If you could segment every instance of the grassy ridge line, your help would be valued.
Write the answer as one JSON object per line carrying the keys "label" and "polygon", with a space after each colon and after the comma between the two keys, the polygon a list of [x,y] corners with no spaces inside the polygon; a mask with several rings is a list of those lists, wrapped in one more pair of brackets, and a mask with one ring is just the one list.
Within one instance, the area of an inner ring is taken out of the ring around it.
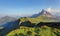
{"label": "grassy ridge line", "polygon": [[21,22],[26,22],[24,21],[28,20],[32,23],[36,23],[36,24],[40,22],[53,22],[57,20],[49,19],[43,16],[40,16],[35,18],[30,18],[26,17],[24,18],[20,18]]}
{"label": "grassy ridge line", "polygon": [[[21,32],[23,35],[27,35],[27,33],[28,31],[31,31],[32,33],[31,36],[35,36],[37,33],[40,33],[38,35],[41,35],[41,36],[51,36],[53,34],[55,36],[55,34],[53,32],[55,32],[55,31],[51,32],[51,28],[47,26],[43,26],[38,28],[29,28],[30,27],[20,26],[20,29],[16,29],[16,30],[11,31],[10,33],[7,34],[7,36],[15,36],[15,34],[19,35]],[[21,21],[20,22],[25,22],[26,21],[29,20],[31,23],[35,23],[36,24],[40,22],[54,22],[55,20],[49,20],[49,19],[47,19],[46,17],[43,16],[40,16],[35,18],[29,18],[29,17],[20,18]],[[36,31],[36,29],[39,29],[39,31]],[[55,29],[54,29],[55,30]],[[59,30],[60,31],[60,30]],[[52,34],[51,33],[52,33]]]}

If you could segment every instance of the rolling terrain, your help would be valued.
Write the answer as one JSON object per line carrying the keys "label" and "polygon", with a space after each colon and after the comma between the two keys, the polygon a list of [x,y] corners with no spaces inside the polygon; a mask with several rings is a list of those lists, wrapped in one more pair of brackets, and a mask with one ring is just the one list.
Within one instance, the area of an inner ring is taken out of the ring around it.
{"label": "rolling terrain", "polygon": [[[0,30],[0,36],[60,36],[60,24],[59,24],[60,22],[58,22],[58,24],[55,24],[57,22],[56,17],[50,13],[48,11],[42,10],[40,13],[37,14],[35,14],[29,17],[22,17],[18,19],[15,19],[13,18],[13,19],[10,19],[10,17],[9,18],[6,17],[7,20],[7,23],[3,25],[5,27],[1,27],[1,30]],[[7,19],[10,19],[10,20]],[[34,16],[32,17],[32,16]],[[36,16],[35,15],[36,15]],[[6,21],[6,20],[5,21]],[[8,22],[9,21],[9,22]]]}

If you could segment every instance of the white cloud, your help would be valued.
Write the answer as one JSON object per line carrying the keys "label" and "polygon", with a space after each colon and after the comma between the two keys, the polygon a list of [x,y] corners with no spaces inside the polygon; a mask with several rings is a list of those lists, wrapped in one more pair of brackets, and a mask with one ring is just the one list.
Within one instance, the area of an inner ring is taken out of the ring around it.
{"label": "white cloud", "polygon": [[46,9],[48,10],[46,11],[52,12],[52,8],[50,7]]}
{"label": "white cloud", "polygon": [[46,11],[53,12],[60,12],[60,9],[53,9],[50,7],[46,9],[48,10]]}

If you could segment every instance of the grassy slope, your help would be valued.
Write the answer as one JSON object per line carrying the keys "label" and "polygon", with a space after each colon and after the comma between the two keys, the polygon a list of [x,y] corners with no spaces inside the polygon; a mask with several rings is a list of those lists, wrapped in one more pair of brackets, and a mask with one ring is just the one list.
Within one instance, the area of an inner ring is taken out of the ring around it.
{"label": "grassy slope", "polygon": [[[29,28],[29,27],[24,27],[24,26],[21,26],[20,29],[17,29],[9,33],[7,36],[15,36],[16,33],[18,35],[22,33],[24,35],[28,36],[28,34],[27,33],[28,31],[31,31],[32,33],[31,36],[35,36],[36,34],[41,36],[58,36],[55,33],[59,34],[58,32],[60,32],[60,30],[59,29],[55,29],[56,28],[52,29],[50,27],[47,26],[43,26],[38,28]],[[54,33],[55,32],[55,33]]]}
{"label": "grassy slope", "polygon": [[36,24],[40,22],[54,22],[56,20],[49,19],[43,16],[40,16],[35,18],[31,18],[25,17],[26,18],[21,18],[21,21],[24,22],[27,20],[28,20],[32,23],[36,23]]}
{"label": "grassy slope", "polygon": [[[60,32],[60,29],[55,29],[57,28],[52,29],[51,27],[45,26],[40,27],[36,28],[32,28],[28,27],[20,26],[20,29],[15,29],[17,30],[12,31],[6,35],[9,36],[13,36],[17,35],[18,36],[22,33],[23,35],[28,36],[27,32],[30,31],[33,33],[29,36],[36,36],[34,35],[43,36],[57,36],[58,33],[59,34],[58,32]],[[21,20],[21,22],[26,22],[24,21],[28,20],[32,23],[36,23],[43,22],[52,22],[56,20],[48,20],[44,18],[46,17],[41,16],[40,17],[34,18],[20,18]],[[54,34],[54,32],[55,32],[55,33]],[[57,34],[56,34],[56,33],[57,33]]]}

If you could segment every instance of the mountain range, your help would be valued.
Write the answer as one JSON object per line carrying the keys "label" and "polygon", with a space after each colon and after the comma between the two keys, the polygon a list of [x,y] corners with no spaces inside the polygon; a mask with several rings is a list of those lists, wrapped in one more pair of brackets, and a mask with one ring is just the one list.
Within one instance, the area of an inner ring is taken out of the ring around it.
{"label": "mountain range", "polygon": [[[15,17],[5,16],[5,17],[0,18],[0,30],[3,29],[4,34],[7,35],[9,32],[13,31],[19,28],[20,29],[21,25],[24,27],[26,27],[27,26],[27,29],[29,27],[32,28],[34,26],[34,27],[38,24],[40,25],[39,23],[41,22],[55,22],[57,19],[59,20],[60,18],[52,14],[49,12],[45,10],[43,8],[41,12],[38,13],[38,14],[34,14],[31,16],[30,17],[15,18]],[[4,36],[2,33],[0,34],[1,36]],[[43,25],[42,23],[41,25]],[[44,29],[45,29],[45,26]],[[18,30],[21,31],[21,30]],[[53,24],[53,25],[55,25]],[[19,16],[18,16],[19,17]],[[24,26],[23,26],[24,25]],[[32,27],[31,26],[32,26]],[[25,30],[25,29],[24,29]],[[35,30],[35,29],[34,29]],[[23,31],[23,30],[22,31]],[[1,31],[2,32],[2,31]]]}
{"label": "mountain range", "polygon": [[[57,18],[49,12],[43,9],[42,10],[42,11],[37,14],[35,14],[29,17],[34,18],[38,17],[43,16],[47,19],[48,18],[54,18],[52,19]],[[18,19],[17,18],[8,16],[6,16],[1,18],[0,19],[0,26],[6,24],[8,22],[14,21]],[[18,15],[18,17],[19,17],[19,16]]]}
{"label": "mountain range", "polygon": [[[43,9],[42,10],[42,11],[37,14],[33,14],[33,15],[29,17],[34,18],[35,18],[43,16],[44,17],[47,19],[47,18],[58,19],[60,18],[58,15],[56,18],[56,16],[47,11]],[[11,17],[9,16],[5,16],[1,18],[0,19],[0,26],[1,26],[7,23],[8,22],[15,21],[20,18]],[[19,17],[18,15],[17,17]]]}
{"label": "mountain range", "polygon": [[[53,18],[54,20],[55,16],[53,15],[49,12],[43,9],[42,9],[42,11],[39,13],[38,14],[34,14],[34,15],[30,16],[31,18],[37,18],[38,19],[37,17],[40,17],[40,19],[42,19],[42,20],[46,18],[47,19],[47,18]],[[5,26],[6,27],[7,23],[9,26],[10,24],[14,24],[12,22],[16,21],[18,19],[14,17],[11,17],[11,16],[5,16],[5,17],[0,18],[0,26]],[[8,24],[10,22],[10,24]],[[18,16],[19,17],[19,16]],[[42,16],[42,17],[41,17]],[[24,17],[23,17],[24,18]],[[19,18],[18,18],[19,19]],[[30,19],[31,20],[31,19]],[[33,20],[33,19],[32,20]]]}

